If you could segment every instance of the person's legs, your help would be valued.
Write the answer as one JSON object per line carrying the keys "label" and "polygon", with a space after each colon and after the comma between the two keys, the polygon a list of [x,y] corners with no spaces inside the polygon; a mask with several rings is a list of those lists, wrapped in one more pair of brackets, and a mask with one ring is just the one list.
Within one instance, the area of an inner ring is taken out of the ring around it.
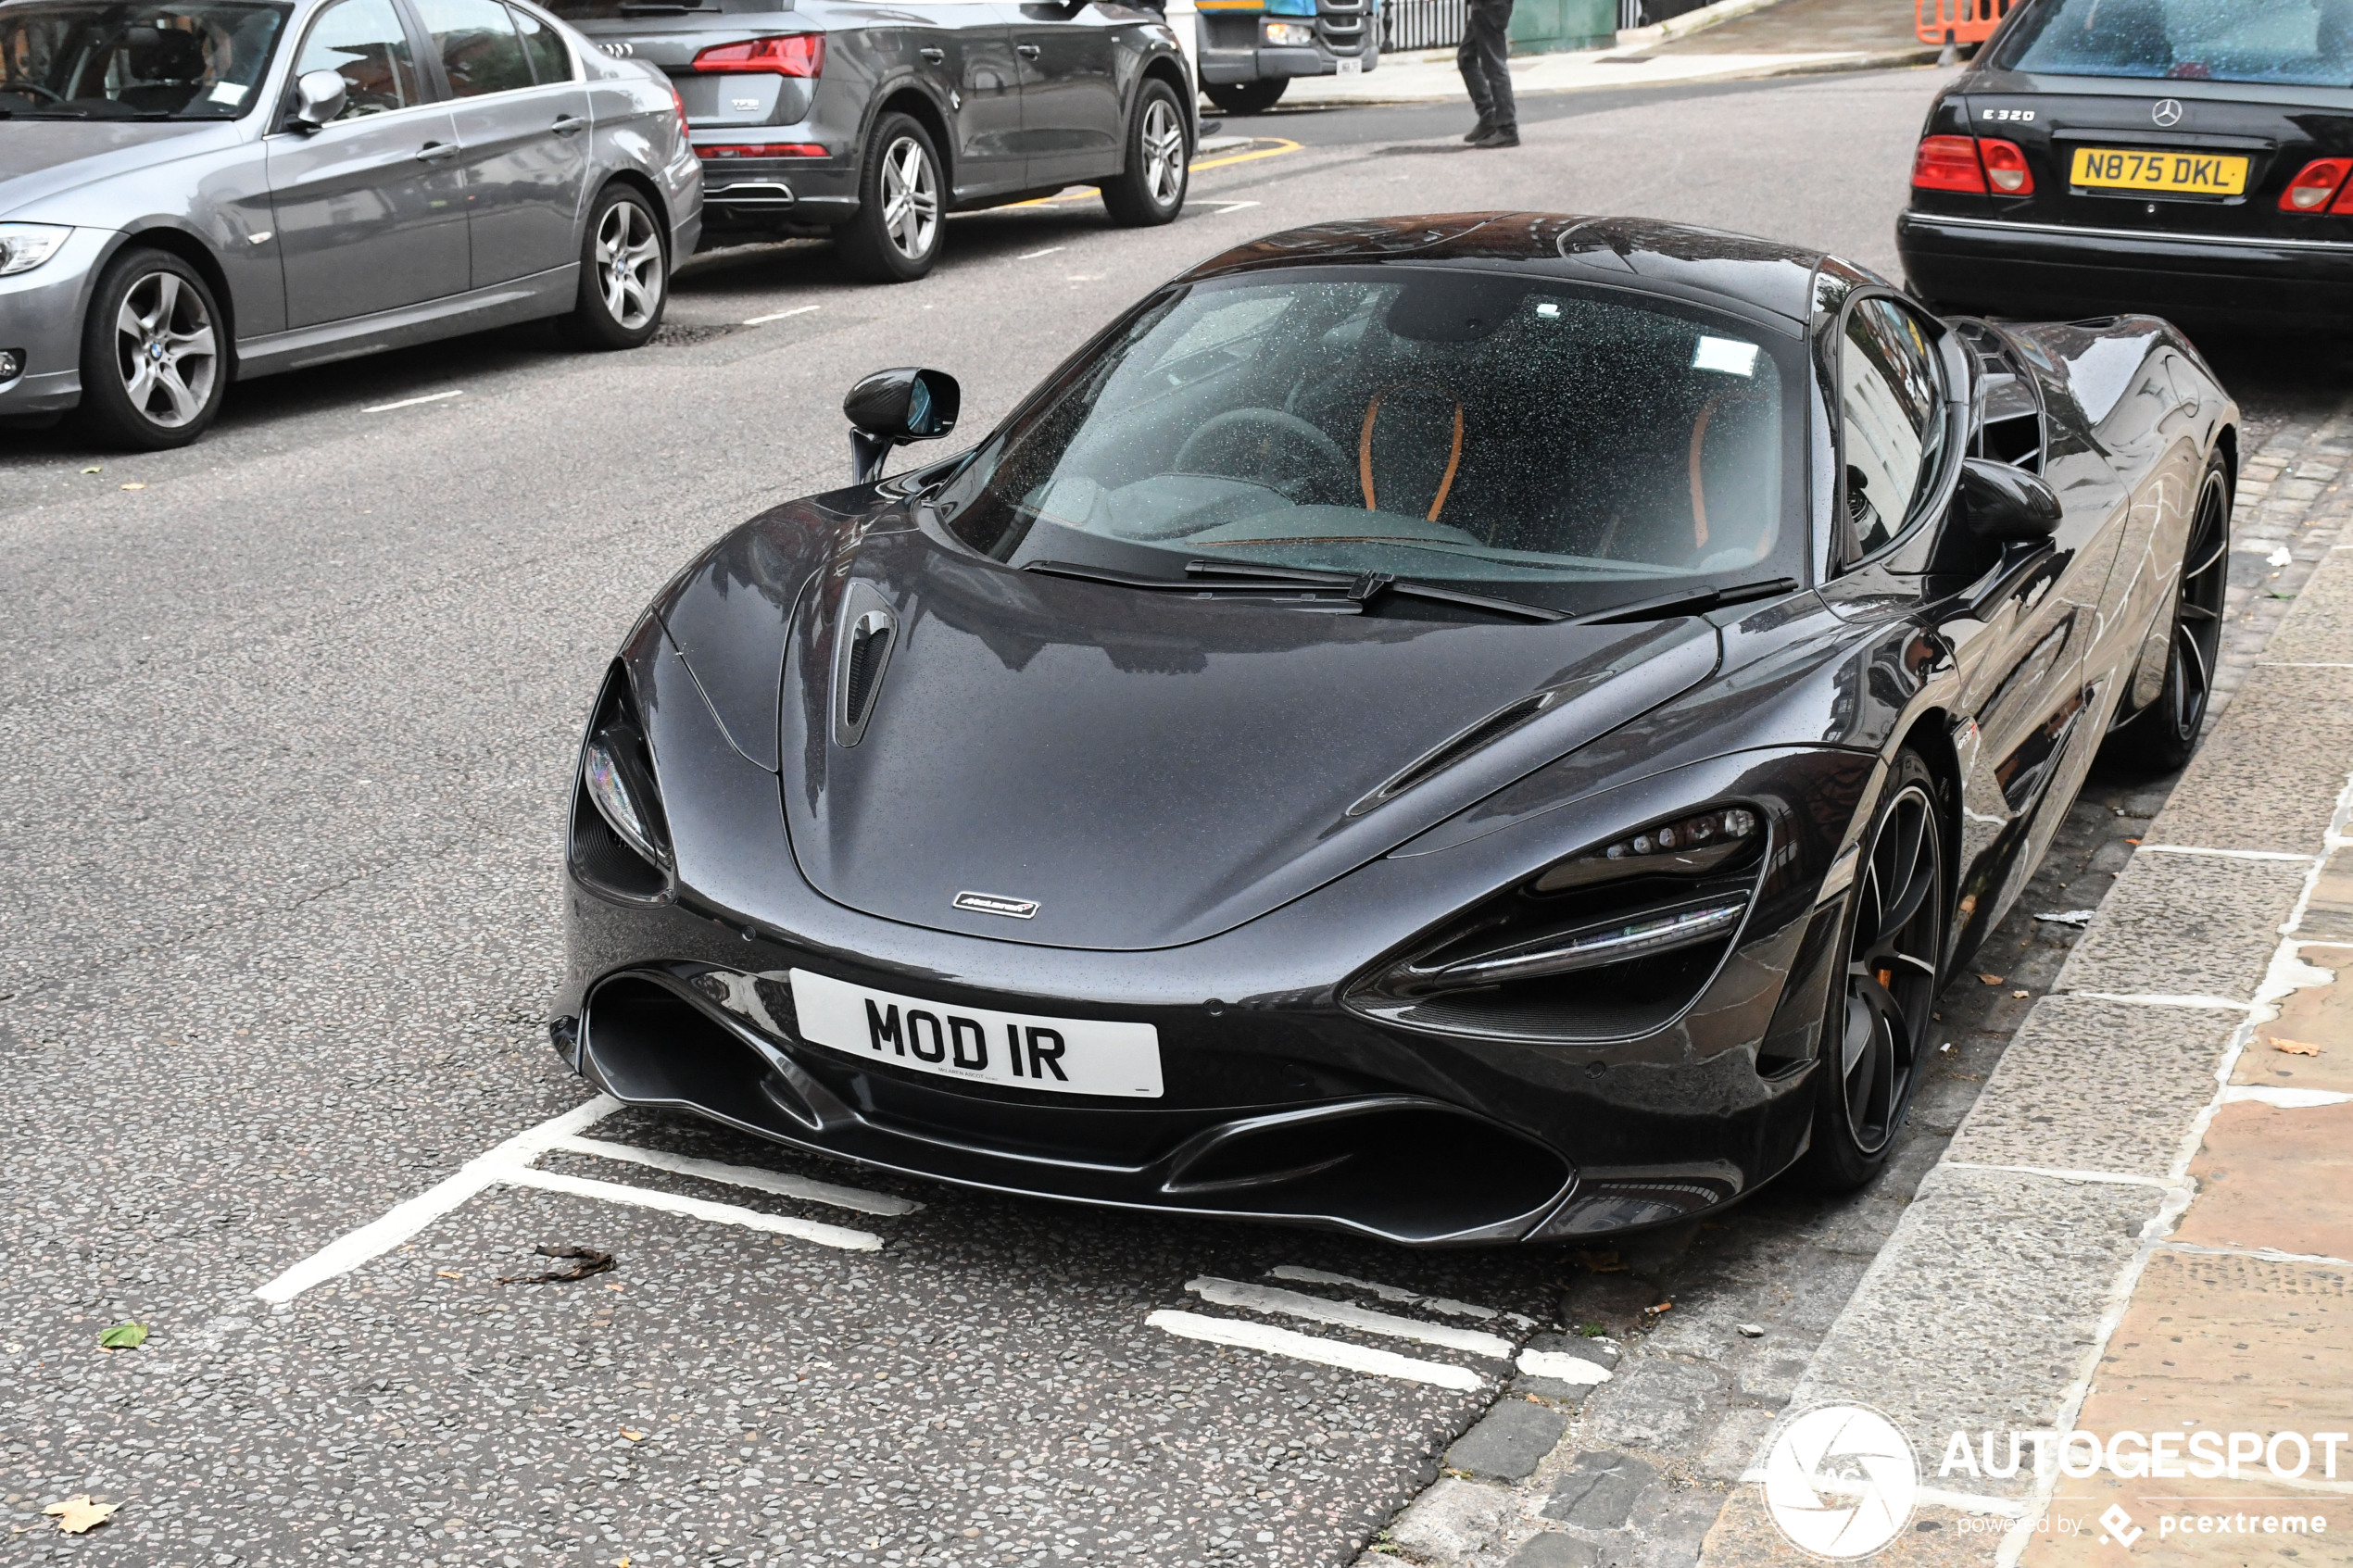
{"label": "person's legs", "polygon": [[1477,121],[1472,131],[1465,137],[1466,142],[1478,140],[1490,132],[1495,124],[1493,102],[1478,51],[1478,36],[1474,26],[1467,29],[1457,51],[1457,67],[1477,113]]}
{"label": "person's legs", "polygon": [[1508,69],[1508,28],[1514,0],[1468,0],[1465,44],[1457,58],[1465,60],[1464,74],[1467,85],[1475,72],[1485,80],[1473,92],[1473,99],[1490,128],[1487,135],[1476,139],[1483,144],[1517,144],[1516,104]]}

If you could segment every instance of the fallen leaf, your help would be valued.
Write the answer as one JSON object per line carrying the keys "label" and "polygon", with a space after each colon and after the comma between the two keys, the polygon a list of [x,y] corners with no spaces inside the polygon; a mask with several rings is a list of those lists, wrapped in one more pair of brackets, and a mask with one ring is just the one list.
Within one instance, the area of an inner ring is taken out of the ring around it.
{"label": "fallen leaf", "polygon": [[459,1272],[447,1270],[437,1270],[436,1277],[454,1279],[461,1279],[465,1277]]}
{"label": "fallen leaf", "polygon": [[2011,997],[2015,999],[2023,999],[2031,997],[2031,992],[2024,989],[2016,989],[2011,992]]}
{"label": "fallen leaf", "polygon": [[2288,1054],[2309,1057],[2317,1057],[2322,1051],[2322,1047],[2311,1043],[2284,1039],[2274,1039],[2272,1043],[2276,1050]]}
{"label": "fallen leaf", "polygon": [[1982,983],[1991,985],[2002,984],[2005,977],[1998,974],[1982,972],[1978,976]]}
{"label": "fallen leaf", "polygon": [[623,1286],[618,1282],[608,1282],[605,1287],[610,1290],[618,1292],[623,1290]]}
{"label": "fallen leaf", "polygon": [[145,1342],[148,1332],[145,1325],[135,1323],[125,1323],[107,1329],[98,1336],[99,1348],[109,1350],[136,1348]]}
{"label": "fallen leaf", "polygon": [[499,1284],[522,1283],[535,1284],[579,1281],[612,1269],[616,1262],[613,1255],[585,1247],[553,1247],[542,1245],[534,1248],[538,1255],[549,1258],[580,1260],[578,1266],[569,1271],[555,1271],[529,1276],[501,1276]]}
{"label": "fallen leaf", "polygon": [[44,1509],[44,1514],[57,1518],[57,1531],[62,1534],[80,1535],[106,1523],[117,1511],[119,1504],[95,1502],[88,1494],[81,1494]]}
{"label": "fallen leaf", "polygon": [[2137,847],[2143,843],[2143,839],[2136,837],[2128,837],[2123,841],[2129,844]]}
{"label": "fallen leaf", "polygon": [[635,1430],[623,1426],[619,1430],[621,1436],[633,1443],[642,1441],[647,1435],[643,1432]]}
{"label": "fallen leaf", "polygon": [[81,471],[84,474],[94,474],[102,471],[102,465],[95,465],[83,468]]}
{"label": "fallen leaf", "polygon": [[144,483],[126,483],[120,487],[124,491],[140,491],[147,487]]}

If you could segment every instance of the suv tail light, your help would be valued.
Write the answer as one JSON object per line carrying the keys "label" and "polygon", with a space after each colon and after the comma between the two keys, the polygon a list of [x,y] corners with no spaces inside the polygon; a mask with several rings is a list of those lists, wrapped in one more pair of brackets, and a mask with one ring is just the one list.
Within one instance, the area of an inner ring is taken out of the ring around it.
{"label": "suv tail light", "polygon": [[2032,194],[2033,181],[2021,149],[2010,141],[1993,138],[1979,138],[1976,146],[1988,181],[1996,193],[2020,196]]}
{"label": "suv tail light", "polygon": [[2330,206],[2332,197],[2338,196],[2346,182],[2348,171],[2353,171],[2353,158],[2334,157],[2310,160],[2298,171],[2284,192],[2278,204],[2280,210],[2295,213],[2313,213]]}
{"label": "suv tail light", "polygon": [[1933,135],[1921,139],[1917,151],[1911,184],[1916,188],[1984,194],[1988,189],[1974,138],[1957,135]]}
{"label": "suv tail light", "polygon": [[822,144],[706,144],[696,148],[699,157],[707,160],[724,160],[746,158],[824,157],[829,155]]}
{"label": "suv tail light", "polygon": [[695,56],[691,68],[698,71],[748,74],[768,73],[785,77],[815,78],[822,76],[825,51],[825,35],[820,32],[764,37],[703,49]]}

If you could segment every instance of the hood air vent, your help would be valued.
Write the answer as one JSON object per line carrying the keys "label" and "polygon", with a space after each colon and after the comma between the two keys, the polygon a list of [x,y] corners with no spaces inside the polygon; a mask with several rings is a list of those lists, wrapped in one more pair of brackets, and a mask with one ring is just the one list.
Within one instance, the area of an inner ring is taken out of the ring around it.
{"label": "hood air vent", "polygon": [[1361,816],[1400,796],[1487,746],[1554,705],[1559,693],[1548,690],[1515,701],[1431,749],[1347,809],[1347,817]]}
{"label": "hood air vent", "polygon": [[857,746],[875,707],[886,671],[896,641],[897,617],[876,590],[863,582],[853,582],[845,593],[837,626],[833,669],[834,733],[837,743],[846,747]]}

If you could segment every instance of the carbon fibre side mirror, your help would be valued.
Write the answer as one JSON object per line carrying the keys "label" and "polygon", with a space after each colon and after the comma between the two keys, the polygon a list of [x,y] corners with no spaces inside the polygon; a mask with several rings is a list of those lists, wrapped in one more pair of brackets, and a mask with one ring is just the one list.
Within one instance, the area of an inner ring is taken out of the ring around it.
{"label": "carbon fibre side mirror", "polygon": [[961,392],[957,380],[942,371],[917,368],[900,368],[875,372],[860,381],[844,399],[843,411],[852,427],[853,483],[867,483],[879,475],[889,452],[904,443],[944,437],[953,430],[960,408]]}
{"label": "carbon fibre side mirror", "polygon": [[1979,539],[1994,543],[2033,543],[2052,537],[2065,511],[2056,491],[2040,477],[2018,467],[1973,457],[1964,460],[1960,487],[1963,512],[1969,532]]}

